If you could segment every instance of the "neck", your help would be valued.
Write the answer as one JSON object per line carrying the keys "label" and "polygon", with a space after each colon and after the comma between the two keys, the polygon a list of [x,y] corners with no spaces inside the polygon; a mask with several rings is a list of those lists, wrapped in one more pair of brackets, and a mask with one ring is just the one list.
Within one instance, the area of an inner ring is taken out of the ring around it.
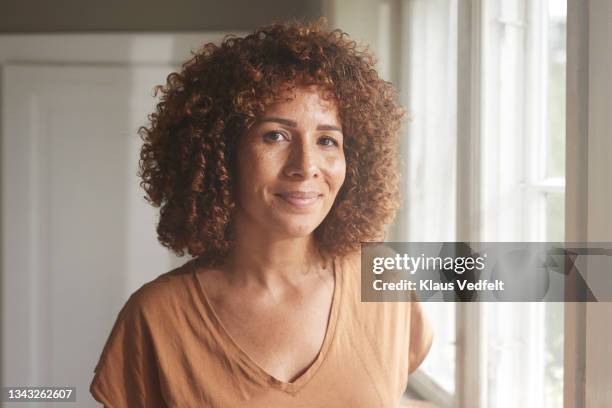
{"label": "neck", "polygon": [[276,286],[296,285],[312,272],[320,272],[325,265],[325,257],[318,248],[315,238],[312,233],[304,237],[281,236],[270,233],[259,228],[248,228],[243,224],[238,228],[232,251],[226,264],[226,269],[234,283],[245,285],[255,285],[268,288]]}

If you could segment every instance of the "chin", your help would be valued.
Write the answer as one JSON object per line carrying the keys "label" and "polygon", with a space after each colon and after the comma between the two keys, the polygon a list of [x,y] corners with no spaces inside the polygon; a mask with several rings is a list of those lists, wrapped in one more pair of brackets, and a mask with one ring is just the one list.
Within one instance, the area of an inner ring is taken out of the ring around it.
{"label": "chin", "polygon": [[282,229],[287,236],[298,238],[301,237],[305,237],[311,234],[315,230],[316,226],[290,225],[292,226],[283,226]]}
{"label": "chin", "polygon": [[277,230],[282,232],[285,235],[292,237],[305,237],[313,233],[313,232],[317,227],[320,223],[318,220],[303,220],[300,223],[299,220],[289,220],[285,219],[283,220],[278,220],[277,226]]}

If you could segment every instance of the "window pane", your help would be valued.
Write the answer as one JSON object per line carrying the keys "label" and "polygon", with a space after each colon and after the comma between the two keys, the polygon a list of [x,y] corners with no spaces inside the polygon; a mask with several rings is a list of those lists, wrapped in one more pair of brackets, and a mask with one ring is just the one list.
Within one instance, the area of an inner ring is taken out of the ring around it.
{"label": "window pane", "polygon": [[[403,72],[401,89],[402,103],[407,109],[406,133],[403,139],[402,153],[405,176],[402,188],[405,206],[401,210],[398,218],[399,240],[408,241],[454,241],[456,234],[456,180],[457,131],[456,127],[457,79],[457,10],[458,0],[403,1],[404,18],[408,19],[402,28]],[[455,304],[424,302],[423,306],[435,333],[431,351],[418,371],[428,380],[420,386],[417,381],[409,381],[422,398],[453,401],[455,389],[455,337]]]}
{"label": "window pane", "polygon": [[558,193],[550,193],[546,195],[546,240],[551,242],[564,241],[564,226],[565,204],[565,198],[564,194]]}
{"label": "window pane", "polygon": [[559,408],[563,407],[563,367],[564,361],[563,357],[564,343],[564,303],[558,302],[545,304],[545,347],[544,396],[544,408]]}
{"label": "window pane", "polygon": [[[485,215],[483,222],[483,239],[494,241],[564,241],[564,196],[563,181],[565,174],[565,94],[566,0],[486,0],[483,30],[483,96],[483,207]],[[482,406],[499,408],[510,407],[563,408],[563,359],[564,303],[481,303],[482,329]],[[508,69],[513,64],[518,69]]]}
{"label": "window pane", "polygon": [[485,379],[483,390],[485,407],[506,408],[522,407],[545,408],[563,408],[563,359],[564,303],[497,303],[485,304],[482,309],[483,327],[483,343],[485,364],[484,369]]}
{"label": "window pane", "polygon": [[566,77],[565,73],[566,65],[566,0],[549,0],[548,7],[548,100],[547,169],[547,177],[564,177],[565,171],[565,107]]}
{"label": "window pane", "polygon": [[544,333],[545,329],[544,304],[538,303],[491,303],[482,308],[484,331],[482,342],[484,349],[485,370],[484,397],[484,407],[507,408],[521,407],[538,408],[542,407],[542,396],[545,362],[545,350]]}
{"label": "window pane", "polygon": [[433,379],[438,385],[451,394],[455,392],[455,379],[456,355],[455,338],[456,328],[455,307],[454,303],[423,302],[422,304],[426,314],[430,319],[435,336],[430,353],[420,368]]}

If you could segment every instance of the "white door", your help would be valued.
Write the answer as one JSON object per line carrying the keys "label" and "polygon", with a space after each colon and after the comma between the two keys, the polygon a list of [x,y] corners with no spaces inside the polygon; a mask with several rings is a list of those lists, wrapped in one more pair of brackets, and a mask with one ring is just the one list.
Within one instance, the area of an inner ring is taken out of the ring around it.
{"label": "white door", "polygon": [[136,175],[141,141],[136,133],[154,107],[153,86],[164,82],[167,75],[189,56],[189,51],[204,42],[220,38],[214,34],[136,36],[63,36],[35,38],[28,36],[0,39],[2,62],[2,218],[2,386],[75,386],[77,402],[65,406],[91,407],[98,406],[89,394],[89,386],[97,360],[119,310],[130,294],[144,283],[184,262],[187,258],[177,259],[156,241],[156,211],[146,203]]}

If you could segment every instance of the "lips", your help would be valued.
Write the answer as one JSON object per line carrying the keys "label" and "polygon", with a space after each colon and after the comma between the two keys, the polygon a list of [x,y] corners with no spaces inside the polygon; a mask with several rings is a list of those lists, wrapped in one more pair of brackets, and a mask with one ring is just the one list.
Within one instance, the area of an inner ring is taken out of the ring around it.
{"label": "lips", "polygon": [[275,196],[280,197],[284,201],[294,206],[299,208],[303,208],[308,207],[316,203],[322,195],[316,191],[288,191],[275,194]]}

